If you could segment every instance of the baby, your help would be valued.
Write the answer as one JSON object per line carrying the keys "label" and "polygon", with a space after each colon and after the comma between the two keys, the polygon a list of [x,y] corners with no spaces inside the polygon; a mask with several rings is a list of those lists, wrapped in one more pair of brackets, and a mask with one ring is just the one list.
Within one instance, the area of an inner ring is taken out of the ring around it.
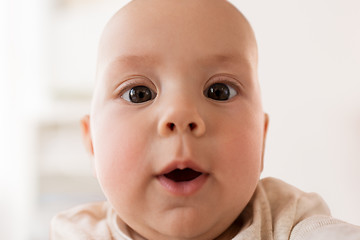
{"label": "baby", "polygon": [[263,166],[264,147],[268,124],[268,116],[263,111],[257,73],[257,46],[253,30],[242,14],[226,0],[134,0],[113,16],[103,32],[99,49],[96,83],[90,116],[83,117],[82,124],[85,145],[94,158],[96,176],[108,201],[84,205],[59,214],[52,221],[51,239],[150,239],[154,240],[265,239],[360,239],[360,228],[332,218],[326,205],[318,195],[305,193],[278,180],[270,178],[259,181]]}

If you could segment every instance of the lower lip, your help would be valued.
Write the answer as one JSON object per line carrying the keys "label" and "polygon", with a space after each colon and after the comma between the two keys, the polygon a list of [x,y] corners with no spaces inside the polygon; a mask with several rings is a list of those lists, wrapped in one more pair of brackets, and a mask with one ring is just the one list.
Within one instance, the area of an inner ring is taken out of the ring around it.
{"label": "lower lip", "polygon": [[180,196],[188,196],[196,193],[205,183],[208,177],[208,174],[201,174],[201,175],[191,181],[175,182],[167,178],[163,175],[157,177],[161,185],[169,192],[175,195]]}

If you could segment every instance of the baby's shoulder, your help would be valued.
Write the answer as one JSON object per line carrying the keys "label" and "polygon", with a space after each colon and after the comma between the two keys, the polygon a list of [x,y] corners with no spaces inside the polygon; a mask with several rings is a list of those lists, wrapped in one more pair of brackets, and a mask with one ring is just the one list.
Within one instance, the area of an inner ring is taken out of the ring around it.
{"label": "baby's shoulder", "polygon": [[291,233],[290,240],[318,240],[322,239],[331,240],[336,240],[340,239],[345,240],[360,240],[360,227],[328,216],[317,215],[305,219],[296,225],[293,229]]}
{"label": "baby's shoulder", "polygon": [[106,216],[109,206],[108,202],[104,201],[102,202],[98,202],[88,203],[80,205],[74,207],[61,212],[56,215],[55,218],[60,218],[71,219],[72,221],[76,221],[82,219],[80,218],[87,217],[94,218],[98,219],[103,217]]}
{"label": "baby's shoulder", "polygon": [[[271,223],[269,227],[272,231],[271,235],[276,239],[284,237],[294,240],[342,239],[353,240],[360,240],[360,227],[341,221],[332,217],[329,209],[326,203],[318,194],[305,192],[287,183],[275,178],[265,178],[260,181],[257,190],[255,201],[260,207],[262,211],[254,211],[254,216],[258,212],[262,214],[267,214],[266,219],[270,220]],[[261,226],[265,224],[258,224]]]}
{"label": "baby's shoulder", "polygon": [[279,238],[289,239],[290,233],[295,225],[307,218],[318,215],[330,217],[330,211],[326,204],[319,195],[312,193],[307,193],[287,183],[275,178],[265,178],[260,181],[250,202],[241,215],[243,222],[248,222],[257,232],[261,232],[262,236],[254,239],[271,239],[270,236],[276,236],[275,240]]}
{"label": "baby's shoulder", "polygon": [[66,239],[111,239],[111,233],[107,223],[108,219],[108,215],[111,208],[107,202],[97,202],[95,203],[90,203],[77,206],[65,211],[63,211],[54,216],[51,222],[51,239],[55,240]]}
{"label": "baby's shoulder", "polygon": [[265,195],[266,199],[272,208],[274,214],[276,214],[279,210],[283,208],[287,208],[291,209],[296,212],[299,221],[300,220],[312,215],[330,215],[330,211],[326,203],[321,196],[316,193],[312,192],[305,192],[301,190],[296,187],[278,179],[269,177],[270,178],[265,178],[260,181],[258,189]]}

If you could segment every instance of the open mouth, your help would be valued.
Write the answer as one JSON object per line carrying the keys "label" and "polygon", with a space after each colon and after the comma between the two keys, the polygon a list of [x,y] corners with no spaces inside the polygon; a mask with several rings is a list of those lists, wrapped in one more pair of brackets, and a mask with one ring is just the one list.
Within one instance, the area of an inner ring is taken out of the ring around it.
{"label": "open mouth", "polygon": [[172,196],[189,196],[199,191],[205,184],[209,178],[209,174],[202,170],[202,168],[198,166],[194,163],[190,161],[179,163],[175,161],[169,165],[158,175],[157,174],[157,179],[160,184],[163,188],[163,189],[172,194]]}
{"label": "open mouth", "polygon": [[203,174],[203,173],[196,171],[190,168],[187,168],[183,169],[176,169],[168,173],[164,174],[164,175],[166,178],[175,182],[184,182],[191,181],[197,178]]}

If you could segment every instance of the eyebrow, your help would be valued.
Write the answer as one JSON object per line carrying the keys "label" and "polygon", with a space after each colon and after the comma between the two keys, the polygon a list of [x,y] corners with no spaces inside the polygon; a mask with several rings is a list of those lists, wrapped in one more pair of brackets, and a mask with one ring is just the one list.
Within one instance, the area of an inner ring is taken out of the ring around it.
{"label": "eyebrow", "polygon": [[160,62],[160,58],[156,56],[152,55],[134,55],[131,54],[127,55],[123,55],[116,58],[115,59],[115,60],[110,63],[113,64],[123,64],[128,65],[126,64],[132,65],[136,64],[147,65],[154,65],[159,63]]}
{"label": "eyebrow", "polygon": [[246,58],[243,57],[238,54],[234,53],[230,53],[232,54],[216,54],[210,55],[200,60],[200,61],[208,64],[213,63],[226,63],[237,62],[235,63],[243,62],[247,62]]}
{"label": "eyebrow", "polygon": [[[153,55],[139,55],[129,54],[127,55],[123,55],[116,58],[115,59],[115,60],[111,62],[111,64],[140,65],[147,65],[149,66],[158,64],[161,62],[161,58],[159,56]],[[202,64],[207,65],[222,63],[229,63],[234,62],[239,63],[244,63],[248,62],[248,60],[238,54],[230,53],[232,54],[213,54],[205,55],[204,57],[200,57],[195,61]]]}

